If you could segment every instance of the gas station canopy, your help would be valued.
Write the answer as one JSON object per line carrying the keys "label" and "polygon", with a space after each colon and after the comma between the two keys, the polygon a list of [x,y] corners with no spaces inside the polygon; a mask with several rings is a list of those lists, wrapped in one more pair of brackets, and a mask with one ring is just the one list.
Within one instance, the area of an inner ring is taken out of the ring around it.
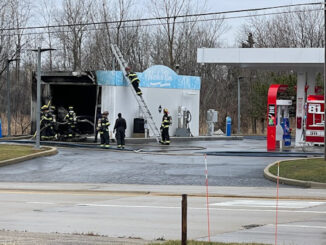
{"label": "gas station canopy", "polygon": [[245,68],[275,70],[304,70],[313,68],[319,71],[323,71],[324,55],[324,48],[199,48],[197,51],[197,63],[215,63],[215,64],[239,66]]}
{"label": "gas station canopy", "polygon": [[324,64],[324,48],[197,48],[197,63],[201,63],[203,65],[206,63],[212,63],[216,64],[237,66],[242,68],[266,70],[277,71],[293,71],[297,73],[297,81],[296,116],[297,120],[295,134],[295,145],[300,146],[304,142],[303,119],[305,116],[305,106],[307,95],[315,95],[316,77],[317,72],[323,72]]}

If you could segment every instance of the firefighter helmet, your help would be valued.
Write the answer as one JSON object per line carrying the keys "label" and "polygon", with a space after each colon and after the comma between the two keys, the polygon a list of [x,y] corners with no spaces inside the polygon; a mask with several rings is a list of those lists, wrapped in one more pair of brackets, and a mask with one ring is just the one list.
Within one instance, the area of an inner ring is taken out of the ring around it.
{"label": "firefighter helmet", "polygon": [[110,114],[109,113],[108,111],[105,111],[101,114],[106,115]]}
{"label": "firefighter helmet", "polygon": [[164,108],[163,112],[166,113],[168,113],[168,109],[166,108]]}
{"label": "firefighter helmet", "polygon": [[73,106],[69,106],[69,110],[73,110],[74,109]]}

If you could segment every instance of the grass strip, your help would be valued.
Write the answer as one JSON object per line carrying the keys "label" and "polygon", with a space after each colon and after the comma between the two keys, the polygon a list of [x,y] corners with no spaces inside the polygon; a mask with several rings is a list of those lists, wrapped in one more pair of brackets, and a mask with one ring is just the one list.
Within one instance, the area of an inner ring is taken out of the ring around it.
{"label": "grass strip", "polygon": [[[326,161],[322,158],[312,158],[308,159],[302,159],[290,161],[284,161],[280,163],[280,177],[306,181],[312,181],[317,182],[326,183]],[[269,170],[272,174],[277,175],[277,164],[274,164]]]}
{"label": "grass strip", "polygon": [[0,161],[7,160],[11,159],[28,155],[39,152],[44,151],[44,149],[34,149],[34,146],[18,145],[10,145],[0,144]]}

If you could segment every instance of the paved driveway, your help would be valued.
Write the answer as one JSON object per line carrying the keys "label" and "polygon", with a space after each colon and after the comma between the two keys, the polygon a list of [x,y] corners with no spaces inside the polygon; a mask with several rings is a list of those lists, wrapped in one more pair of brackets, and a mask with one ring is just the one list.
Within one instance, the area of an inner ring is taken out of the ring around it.
{"label": "paved driveway", "polygon": [[[65,148],[59,148],[59,153],[54,156],[40,158],[24,162],[19,164],[7,166],[0,168],[0,181],[5,182],[48,182],[91,183],[136,184],[169,185],[205,185],[205,180],[204,157],[201,155],[189,155],[185,154],[201,151],[192,149],[190,147],[198,146],[207,148],[207,150],[228,151],[244,150],[253,151],[257,150],[261,151],[265,150],[265,140],[258,140],[246,139],[244,140],[187,142],[188,150],[177,151],[169,152],[174,155],[154,154],[145,154],[141,153],[108,151],[91,149]],[[218,186],[274,186],[275,184],[267,180],[263,176],[263,169],[270,163],[281,158],[261,157],[217,156],[207,156],[208,165],[209,185]],[[180,148],[180,142],[163,150]],[[155,146],[146,146],[147,149],[155,149],[160,147]]]}

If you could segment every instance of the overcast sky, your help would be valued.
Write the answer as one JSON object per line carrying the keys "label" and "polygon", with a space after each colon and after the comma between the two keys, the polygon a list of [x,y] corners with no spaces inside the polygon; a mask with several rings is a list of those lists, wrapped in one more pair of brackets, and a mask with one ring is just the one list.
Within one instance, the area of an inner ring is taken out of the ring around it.
{"label": "overcast sky", "polygon": [[[267,7],[280,6],[284,5],[306,3],[317,2],[321,2],[321,0],[206,0],[207,4],[207,12],[217,12],[235,10],[247,9]],[[222,42],[223,46],[233,47],[236,43],[236,35],[239,30],[241,25],[244,23],[247,18],[241,18],[237,19],[225,20],[228,27],[228,31],[222,36],[220,38]],[[143,8],[149,0],[135,0],[135,4],[141,6],[142,11],[144,11]],[[56,5],[61,6],[63,0],[52,0]],[[148,17],[150,13],[143,12],[143,17]],[[281,10],[271,10],[272,12],[276,12]],[[244,13],[240,15],[248,15],[248,13]],[[42,0],[36,0],[35,3],[36,3]],[[263,11],[258,13],[264,13]],[[204,1],[202,0],[196,0],[199,1]],[[227,16],[232,16],[231,14]]]}
{"label": "overcast sky", "polygon": [[[207,0],[209,10],[213,12],[224,11],[257,8],[266,7],[279,6],[291,4],[309,3],[314,2],[321,2],[321,0]],[[237,32],[241,25],[245,22],[245,18],[240,19],[226,20],[227,25],[230,27],[227,33],[222,36],[223,43],[227,46],[233,46],[235,43],[235,36]],[[274,12],[276,11],[278,10],[274,10]]]}

